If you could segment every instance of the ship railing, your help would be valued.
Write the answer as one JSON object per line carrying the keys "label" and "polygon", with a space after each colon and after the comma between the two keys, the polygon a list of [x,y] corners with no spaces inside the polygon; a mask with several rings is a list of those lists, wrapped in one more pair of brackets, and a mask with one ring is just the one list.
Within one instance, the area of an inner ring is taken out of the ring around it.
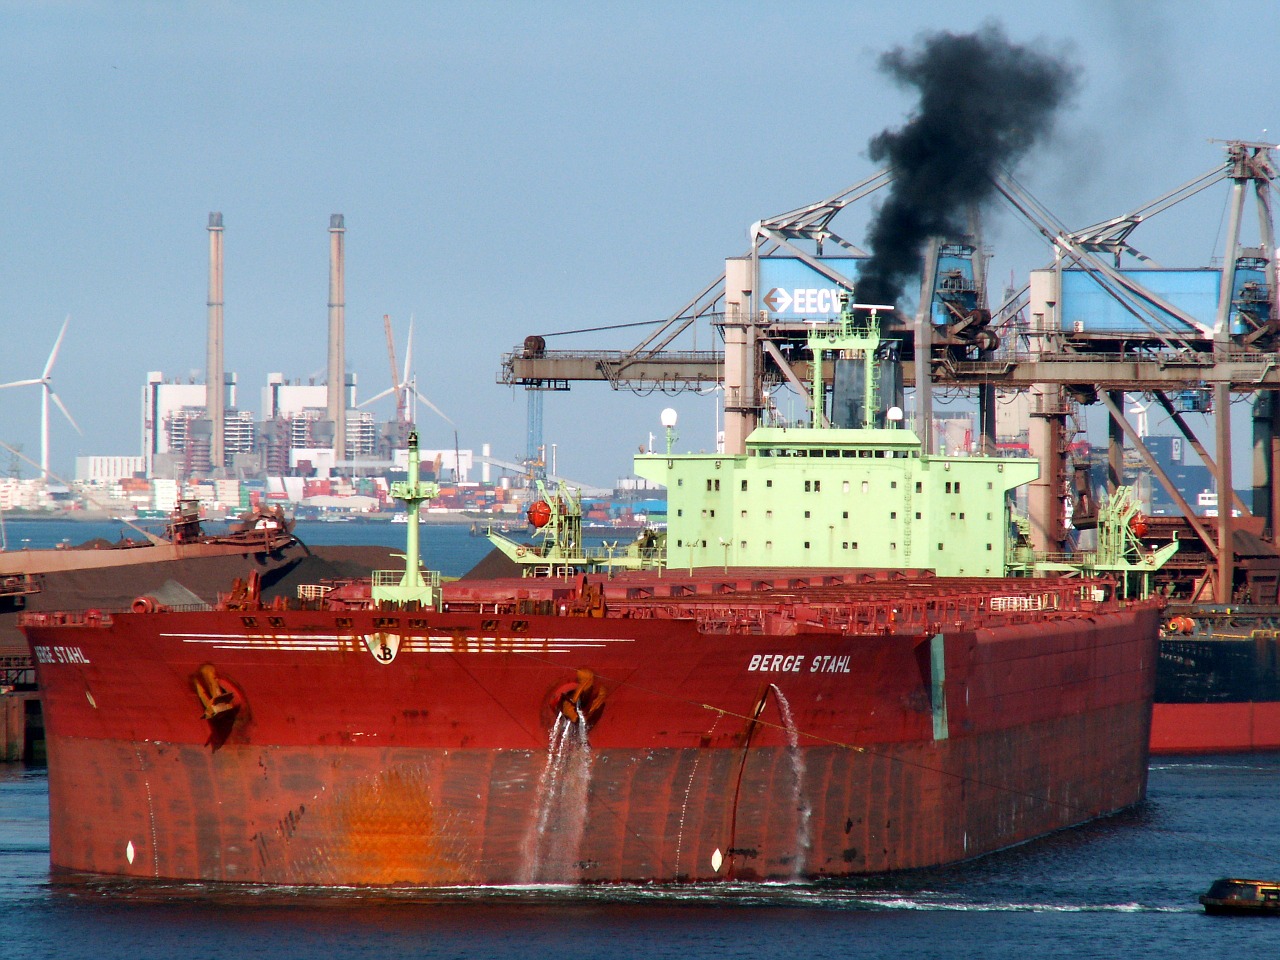
{"label": "ship railing", "polygon": [[297,587],[297,595],[300,600],[307,601],[320,601],[334,589],[333,585],[321,584],[299,584]]}
{"label": "ship railing", "polygon": [[1036,612],[1046,609],[1046,602],[1047,598],[1043,595],[1016,595],[1014,596],[994,596],[990,598],[989,607],[993,612]]}
{"label": "ship railing", "polygon": [[643,597],[609,598],[609,604],[626,616],[692,619],[707,633],[784,633],[790,623],[847,634],[912,633],[971,627],[998,617],[1005,623],[1022,623],[1073,615],[1092,606],[1092,601],[1104,598],[1080,593],[1076,581],[1051,587],[994,596],[981,592],[935,594],[926,596],[904,596],[898,589],[885,596],[852,599],[816,586],[802,596],[788,592],[735,593],[733,603],[727,607],[721,595],[689,595],[682,597]]}
{"label": "ship railing", "polygon": [[[372,584],[376,587],[394,587],[399,586],[404,576],[404,570],[377,570],[372,573]],[[435,570],[422,570],[422,576],[425,586],[432,588],[439,588],[441,581],[440,572]]]}
{"label": "ship railing", "polygon": [[130,612],[126,609],[104,610],[90,609],[92,610],[21,613],[18,618],[18,626],[59,626],[63,625],[80,626],[99,626],[110,627],[112,623],[112,614]]}
{"label": "ship railing", "polygon": [[37,627],[48,626],[61,626],[112,627],[114,615],[134,613],[145,614],[149,613],[194,612],[204,612],[215,608],[210,604],[202,602],[186,604],[158,604],[148,611],[129,607],[98,608],[70,611],[27,612],[19,614],[17,623],[18,627],[29,626]]}

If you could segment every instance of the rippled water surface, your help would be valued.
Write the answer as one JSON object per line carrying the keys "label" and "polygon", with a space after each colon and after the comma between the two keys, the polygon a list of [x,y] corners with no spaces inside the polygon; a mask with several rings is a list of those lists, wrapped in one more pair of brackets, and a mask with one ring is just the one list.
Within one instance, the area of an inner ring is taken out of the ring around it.
{"label": "rippled water surface", "polygon": [[938,870],[837,884],[571,888],[541,887],[382,892],[126,882],[49,874],[46,779],[42,770],[0,766],[0,956],[16,958],[268,958],[282,960],[400,957],[596,958],[801,957],[1259,957],[1280,955],[1280,919],[1205,917],[1195,898],[1220,874],[1280,876],[1280,756],[1164,759],[1153,763],[1148,801],[1136,810],[966,864]]}

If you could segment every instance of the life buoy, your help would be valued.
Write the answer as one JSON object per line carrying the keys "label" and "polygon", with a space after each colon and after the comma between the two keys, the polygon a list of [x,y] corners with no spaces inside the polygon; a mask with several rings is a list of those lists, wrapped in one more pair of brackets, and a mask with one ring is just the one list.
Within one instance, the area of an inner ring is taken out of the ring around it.
{"label": "life buoy", "polygon": [[523,557],[526,555],[527,551],[525,546],[522,545],[517,547],[516,552],[517,557]]}

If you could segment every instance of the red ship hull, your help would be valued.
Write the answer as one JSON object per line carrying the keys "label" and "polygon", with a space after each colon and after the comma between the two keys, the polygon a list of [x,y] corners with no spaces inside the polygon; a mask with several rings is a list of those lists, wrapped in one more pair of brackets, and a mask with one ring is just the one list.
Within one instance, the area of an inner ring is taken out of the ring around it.
{"label": "red ship hull", "polygon": [[1269,606],[1202,606],[1184,607],[1171,619],[1160,642],[1151,749],[1158,754],[1280,750],[1280,608]]}
{"label": "red ship hull", "polygon": [[965,859],[1127,807],[1144,797],[1158,618],[1154,604],[1114,604],[1046,615],[974,613],[1005,581],[990,581],[966,594],[953,583],[927,587],[943,596],[919,604],[918,584],[900,583],[817,607],[811,597],[682,601],[670,577],[666,602],[620,578],[600,587],[607,602],[574,612],[526,583],[460,588],[444,612],[257,610],[30,616],[26,622],[45,705],[50,774],[51,860],[59,868],[129,876],[305,885],[408,885],[789,879],[890,871]]}
{"label": "red ship hull", "polygon": [[1152,754],[1255,752],[1280,750],[1280,702],[1172,703],[1154,704],[1151,743]]}

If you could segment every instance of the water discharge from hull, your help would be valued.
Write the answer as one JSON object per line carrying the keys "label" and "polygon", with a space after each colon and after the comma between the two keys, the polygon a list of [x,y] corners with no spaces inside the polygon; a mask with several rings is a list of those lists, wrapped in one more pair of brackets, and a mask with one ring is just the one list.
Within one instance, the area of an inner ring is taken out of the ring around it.
{"label": "water discharge from hull", "polygon": [[799,731],[790,705],[780,688],[775,684],[770,684],[771,688],[777,700],[787,741],[787,752],[792,778],[792,797],[797,819],[795,842],[794,875],[797,879],[804,875],[807,857],[812,847],[811,830],[812,811],[805,793],[805,759],[799,745]]}
{"label": "water discharge from hull", "polygon": [[553,882],[572,882],[578,879],[579,848],[586,828],[592,759],[585,714],[580,713],[576,722],[564,716],[558,716],[549,733],[547,758],[537,785],[533,817],[522,847],[522,865],[520,877],[522,883]]}

